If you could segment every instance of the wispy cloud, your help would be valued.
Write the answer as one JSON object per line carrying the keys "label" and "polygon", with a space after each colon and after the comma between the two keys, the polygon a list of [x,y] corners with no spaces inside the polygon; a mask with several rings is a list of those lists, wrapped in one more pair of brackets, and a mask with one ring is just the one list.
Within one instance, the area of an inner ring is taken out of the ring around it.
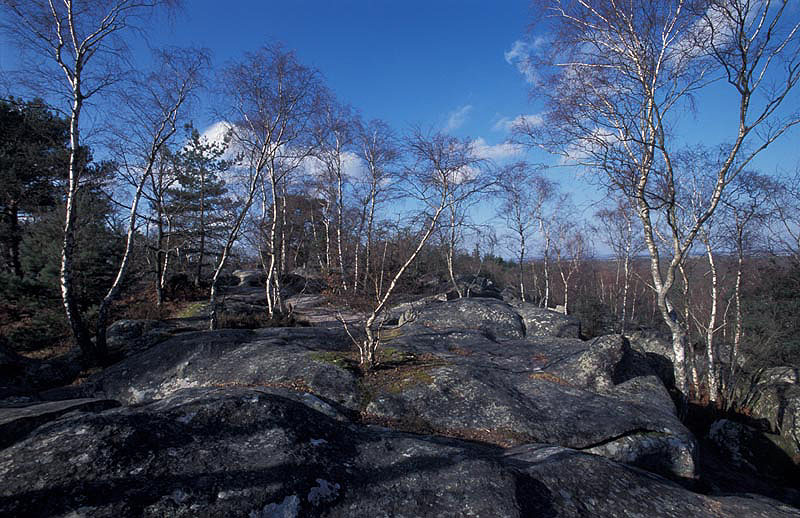
{"label": "wispy cloud", "polygon": [[472,151],[474,156],[478,158],[487,159],[500,162],[514,158],[523,153],[523,148],[519,145],[507,142],[491,145],[490,146],[484,138],[480,137],[472,141]]}
{"label": "wispy cloud", "polygon": [[515,126],[523,124],[533,127],[543,125],[544,119],[540,114],[528,114],[526,115],[520,115],[514,118],[504,117],[500,119],[493,125],[492,130],[498,132],[510,132]]}
{"label": "wispy cloud", "polygon": [[473,108],[472,104],[467,104],[453,111],[449,114],[448,119],[443,129],[447,132],[453,131],[461,127],[467,120]]}
{"label": "wispy cloud", "polygon": [[504,53],[504,57],[507,63],[516,67],[525,78],[526,82],[531,84],[536,83],[538,79],[538,75],[531,61],[531,57],[535,50],[544,44],[544,38],[537,38],[531,41],[517,40],[512,44],[512,48]]}
{"label": "wispy cloud", "polygon": [[[347,151],[343,153],[341,160],[342,173],[345,178],[356,180],[363,179],[367,173],[367,168],[364,162],[359,156],[352,152]],[[320,179],[325,179],[327,174],[324,162],[315,157],[310,156],[303,159],[302,166],[306,174],[313,178]]]}

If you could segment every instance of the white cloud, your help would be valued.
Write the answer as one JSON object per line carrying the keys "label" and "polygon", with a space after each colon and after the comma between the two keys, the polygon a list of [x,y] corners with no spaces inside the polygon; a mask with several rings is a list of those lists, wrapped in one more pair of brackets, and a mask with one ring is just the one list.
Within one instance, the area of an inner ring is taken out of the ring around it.
{"label": "white cloud", "polygon": [[[219,121],[213,123],[200,133],[200,140],[208,144],[225,145],[225,141],[234,126],[228,121]],[[234,161],[239,153],[243,150],[242,144],[231,137],[221,158],[228,161]]]}
{"label": "white cloud", "polygon": [[611,132],[597,127],[591,134],[576,140],[566,148],[565,155],[561,157],[560,162],[563,165],[593,165],[596,161],[596,157],[603,152],[606,148],[618,146],[621,142],[618,136]]}
{"label": "white cloud", "polygon": [[453,131],[461,127],[466,121],[473,107],[470,103],[461,107],[453,111],[449,114],[448,119],[444,127],[444,131],[447,132]]}
{"label": "white cloud", "polygon": [[[367,168],[364,162],[359,156],[352,152],[347,151],[342,154],[342,172],[344,177],[351,180],[359,180],[364,178],[367,173]],[[305,172],[310,176],[319,179],[324,179],[326,174],[325,165],[321,160],[312,156],[303,159],[302,166]]]}
{"label": "white cloud", "polygon": [[532,84],[536,83],[538,79],[538,75],[531,62],[531,56],[535,50],[544,44],[544,38],[537,38],[532,41],[516,40],[512,45],[511,49],[503,53],[507,63],[516,67],[525,78],[526,82]]}
{"label": "white cloud", "polygon": [[504,117],[500,119],[493,125],[492,130],[499,132],[510,132],[516,125],[524,123],[532,127],[540,126],[544,123],[544,119],[542,115],[536,114],[529,114],[527,115],[520,115],[514,118]]}
{"label": "white cloud", "polygon": [[500,162],[511,159],[518,156],[523,153],[523,148],[519,145],[506,142],[493,145],[488,144],[484,138],[480,137],[472,141],[472,145],[473,155],[478,158],[487,159]]}

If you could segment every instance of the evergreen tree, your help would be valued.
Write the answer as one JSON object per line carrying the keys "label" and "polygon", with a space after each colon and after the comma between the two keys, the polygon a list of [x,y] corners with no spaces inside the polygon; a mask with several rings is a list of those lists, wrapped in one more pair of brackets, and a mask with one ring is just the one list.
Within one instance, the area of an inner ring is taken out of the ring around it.
{"label": "evergreen tree", "polygon": [[46,208],[52,208],[58,201],[67,167],[69,135],[69,122],[57,116],[40,99],[25,102],[13,99],[0,101],[0,262],[3,271],[11,272],[21,279],[24,273],[20,258],[20,247],[23,237],[23,226],[20,219],[26,215],[30,216]]}
{"label": "evergreen tree", "polygon": [[201,136],[195,128],[188,126],[189,140],[183,149],[176,154],[177,181],[179,186],[169,191],[171,201],[169,209],[175,216],[177,229],[182,229],[187,243],[186,249],[196,256],[195,286],[200,287],[205,259],[215,250],[218,243],[224,236],[225,215],[223,210],[227,202],[225,181],[219,176],[228,169],[228,162],[222,159],[227,147],[226,143],[211,142]]}

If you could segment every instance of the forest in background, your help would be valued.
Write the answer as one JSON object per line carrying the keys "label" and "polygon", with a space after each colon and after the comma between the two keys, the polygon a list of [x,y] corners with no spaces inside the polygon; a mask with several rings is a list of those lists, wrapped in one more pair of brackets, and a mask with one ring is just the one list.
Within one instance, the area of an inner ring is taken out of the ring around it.
{"label": "forest in background", "polygon": [[[6,27],[33,51],[49,57],[51,66],[29,71],[27,84],[56,84],[68,102],[56,107],[32,97],[3,99],[0,144],[2,255],[0,326],[4,338],[14,350],[31,352],[77,343],[89,364],[105,362],[105,329],[116,317],[161,318],[179,313],[187,301],[208,300],[211,329],[223,324],[215,313],[221,290],[234,268],[264,268],[268,313],[259,325],[282,324],[289,310],[282,299],[283,281],[293,271],[325,278],[328,295],[368,314],[358,345],[364,366],[373,366],[386,308],[400,295],[420,294],[449,281],[456,296],[463,296],[463,276],[487,276],[513,297],[580,316],[587,337],[612,332],[642,332],[670,336],[675,354],[676,385],[686,396],[729,404],[732,379],[771,365],[799,364],[797,287],[800,282],[800,189],[797,174],[779,178],[750,170],[751,160],[799,122],[795,112],[779,110],[799,80],[797,23],[783,15],[785,6],[769,9],[734,1],[691,4],[697,9],[674,9],[683,2],[636,3],[646,18],[609,6],[555,15],[553,56],[538,56],[547,111],[544,121],[519,119],[515,133],[516,144],[544,147],[598,173],[608,204],[585,221],[538,164],[497,164],[480,155],[472,141],[419,127],[400,133],[382,121],[361,121],[356,108],[340,103],[317,71],[302,64],[292,51],[274,43],[247,54],[210,78],[210,59],[199,48],[155,51],[152,71],[118,75],[124,48],[118,44],[146,9],[162,3],[102,2],[106,10],[48,11],[44,2],[3,2],[15,22]],[[690,93],[717,83],[733,88],[739,97],[740,116],[733,141],[688,149],[670,134],[669,117],[690,102]],[[204,87],[217,89],[228,105],[216,107],[224,129],[221,140],[205,140],[191,124],[197,92]],[[100,95],[117,108],[102,115],[101,133],[84,140],[81,118],[87,100]],[[473,213],[487,205],[497,208],[497,224],[475,225]],[[608,45],[616,33],[629,36],[610,53]],[[575,57],[569,67],[552,67],[563,56]],[[600,242],[614,257],[596,257]],[[597,34],[598,24],[615,30]],[[657,38],[667,29],[674,39]]]}

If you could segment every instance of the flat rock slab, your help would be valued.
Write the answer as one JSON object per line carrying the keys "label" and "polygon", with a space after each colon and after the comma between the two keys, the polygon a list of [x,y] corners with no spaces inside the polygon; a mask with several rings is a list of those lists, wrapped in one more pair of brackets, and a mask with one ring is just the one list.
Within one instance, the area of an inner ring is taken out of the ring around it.
{"label": "flat rock slab", "polygon": [[97,393],[130,404],[136,404],[166,397],[180,389],[194,387],[224,387],[228,386],[290,388],[315,394],[332,404],[354,412],[359,409],[357,380],[354,373],[329,361],[329,352],[347,350],[350,346],[343,331],[335,329],[299,328],[272,328],[256,330],[225,330],[183,334],[175,337],[135,357],[122,362],[108,369],[91,379],[86,385]]}
{"label": "flat rock slab", "polygon": [[619,517],[667,517],[800,516],[797,510],[763,498],[713,497],[695,494],[660,477],[597,456],[557,447],[536,444],[510,451],[452,439],[415,435],[339,422],[291,399],[251,388],[186,389],[161,400],[134,407],[112,409],[100,413],[71,415],[41,426],[22,441],[0,451],[0,516],[63,516],[120,517],[137,516],[350,517],[354,516],[441,517],[484,516],[523,517]]}
{"label": "flat rock slab", "polygon": [[446,365],[426,369],[423,374],[413,372],[393,385],[376,390],[366,408],[366,416],[401,426],[418,427],[446,435],[481,438],[483,431],[499,444],[510,445],[537,442],[554,444],[585,450],[656,471],[681,477],[693,477],[695,468],[694,459],[696,447],[693,436],[672,414],[648,403],[640,403],[575,387],[545,375],[540,377],[496,369]]}
{"label": "flat rock slab", "polygon": [[608,336],[589,341],[575,339],[538,337],[494,342],[477,330],[455,330],[423,333],[415,329],[409,334],[393,338],[387,345],[429,360],[395,367],[391,383],[379,383],[370,388],[365,411],[369,418],[399,426],[432,430],[442,434],[489,439],[504,445],[516,445],[531,442],[549,443],[588,451],[673,476],[692,477],[695,471],[696,442],[692,434],[677,418],[674,405],[667,391],[645,363],[636,362],[636,354],[621,336]]}
{"label": "flat rock slab", "polygon": [[546,336],[570,338],[579,338],[581,333],[581,323],[579,319],[575,317],[547,309],[539,307],[531,303],[519,302],[512,305],[524,321],[526,336]]}
{"label": "flat rock slab", "polygon": [[667,518],[706,517],[743,517],[762,518],[800,516],[798,509],[767,498],[753,495],[714,497],[690,492],[679,486],[667,483],[659,477],[604,458],[564,448],[544,445],[528,445],[505,452],[504,457],[508,465],[516,467],[523,474],[528,476],[527,483],[533,493],[544,495],[530,515],[566,518],[593,517]]}
{"label": "flat rock slab", "polygon": [[117,401],[105,399],[83,398],[59,401],[45,402],[17,408],[0,408],[0,448],[10,445],[24,437],[33,430],[43,424],[56,419],[63,415],[73,411],[90,412],[97,412],[119,406]]}
{"label": "flat rock slab", "polygon": [[503,301],[490,298],[462,298],[444,302],[431,302],[416,308],[406,311],[401,319],[401,324],[408,326],[407,333],[411,333],[415,330],[425,331],[443,331],[455,328],[477,330],[485,334],[492,339],[517,339],[525,337],[525,328],[522,318],[509,304]]}

